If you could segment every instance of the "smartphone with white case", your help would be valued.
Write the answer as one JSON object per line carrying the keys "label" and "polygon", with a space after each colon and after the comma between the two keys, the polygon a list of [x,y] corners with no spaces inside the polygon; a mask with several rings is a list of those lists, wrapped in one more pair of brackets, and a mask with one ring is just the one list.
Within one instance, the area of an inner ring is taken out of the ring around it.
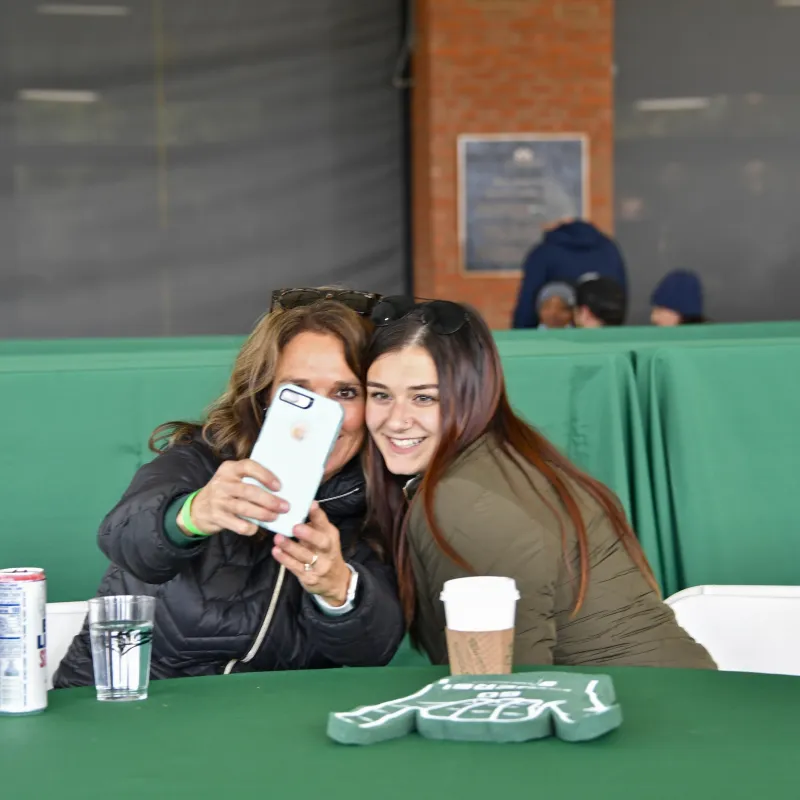
{"label": "smartphone with white case", "polygon": [[[267,411],[263,425],[250,457],[274,474],[281,483],[281,489],[275,493],[290,504],[290,510],[270,522],[248,520],[266,529],[292,538],[294,526],[305,521],[322,479],[325,465],[339,435],[345,412],[340,403],[292,384],[284,384],[279,386]],[[244,478],[246,482],[261,486],[255,479]]]}

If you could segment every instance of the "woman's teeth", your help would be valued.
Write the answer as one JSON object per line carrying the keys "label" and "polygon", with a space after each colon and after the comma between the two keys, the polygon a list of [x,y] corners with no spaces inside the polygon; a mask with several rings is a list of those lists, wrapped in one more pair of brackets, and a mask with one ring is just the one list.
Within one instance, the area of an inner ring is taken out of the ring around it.
{"label": "woman's teeth", "polygon": [[411,439],[393,439],[393,438],[389,441],[395,446],[402,449],[408,449],[418,445],[423,441],[423,438]]}

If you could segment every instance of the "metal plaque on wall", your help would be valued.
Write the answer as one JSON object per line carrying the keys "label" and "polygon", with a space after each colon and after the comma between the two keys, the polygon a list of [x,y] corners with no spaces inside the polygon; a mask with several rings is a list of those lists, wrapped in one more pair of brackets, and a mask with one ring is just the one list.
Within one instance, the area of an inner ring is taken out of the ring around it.
{"label": "metal plaque on wall", "polygon": [[579,134],[548,135],[544,134],[503,134],[499,135],[462,135],[458,139],[459,195],[459,239],[462,268],[467,274],[518,272],[527,253],[539,239],[544,226],[559,219],[589,216],[587,138]]}

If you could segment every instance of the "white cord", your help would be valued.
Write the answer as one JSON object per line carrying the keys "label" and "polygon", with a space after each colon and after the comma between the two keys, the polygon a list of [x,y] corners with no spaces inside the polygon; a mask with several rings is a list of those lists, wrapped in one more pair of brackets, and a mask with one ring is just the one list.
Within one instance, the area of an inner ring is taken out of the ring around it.
{"label": "white cord", "polygon": [[231,674],[232,670],[237,663],[247,663],[253,659],[262,645],[267,633],[276,608],[286,569],[284,565],[281,565],[277,578],[275,588],[268,609],[258,634],[252,646],[246,655],[241,659],[233,659],[228,662],[223,673],[225,675]]}
{"label": "white cord", "polygon": [[[266,614],[258,634],[251,648],[245,656],[241,659],[233,659],[228,662],[223,672],[224,675],[229,675],[237,663],[247,663],[253,659],[262,645],[267,633],[278,602],[280,592],[285,575],[285,566],[281,565],[277,578],[275,588]],[[328,498],[318,501],[320,504],[347,497],[359,491],[359,486],[353,489],[340,495]]]}

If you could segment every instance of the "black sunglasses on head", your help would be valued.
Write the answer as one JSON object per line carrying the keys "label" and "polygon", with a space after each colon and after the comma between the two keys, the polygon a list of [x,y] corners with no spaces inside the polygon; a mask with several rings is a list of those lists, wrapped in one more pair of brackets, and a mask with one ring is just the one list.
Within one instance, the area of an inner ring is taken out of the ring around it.
{"label": "black sunglasses on head", "polygon": [[418,303],[415,298],[403,296],[391,296],[382,299],[376,304],[371,313],[371,319],[376,326],[382,327],[398,321],[404,318],[414,311],[420,310],[422,321],[430,327],[436,334],[451,335],[461,329],[468,319],[468,313],[464,307],[451,301],[435,300],[424,300]]}
{"label": "black sunglasses on head", "polygon": [[331,300],[342,303],[360,315],[365,316],[369,315],[382,296],[376,293],[371,293],[354,290],[330,290],[310,288],[289,288],[273,290],[270,311],[277,309],[288,310],[309,305],[322,300]]}

